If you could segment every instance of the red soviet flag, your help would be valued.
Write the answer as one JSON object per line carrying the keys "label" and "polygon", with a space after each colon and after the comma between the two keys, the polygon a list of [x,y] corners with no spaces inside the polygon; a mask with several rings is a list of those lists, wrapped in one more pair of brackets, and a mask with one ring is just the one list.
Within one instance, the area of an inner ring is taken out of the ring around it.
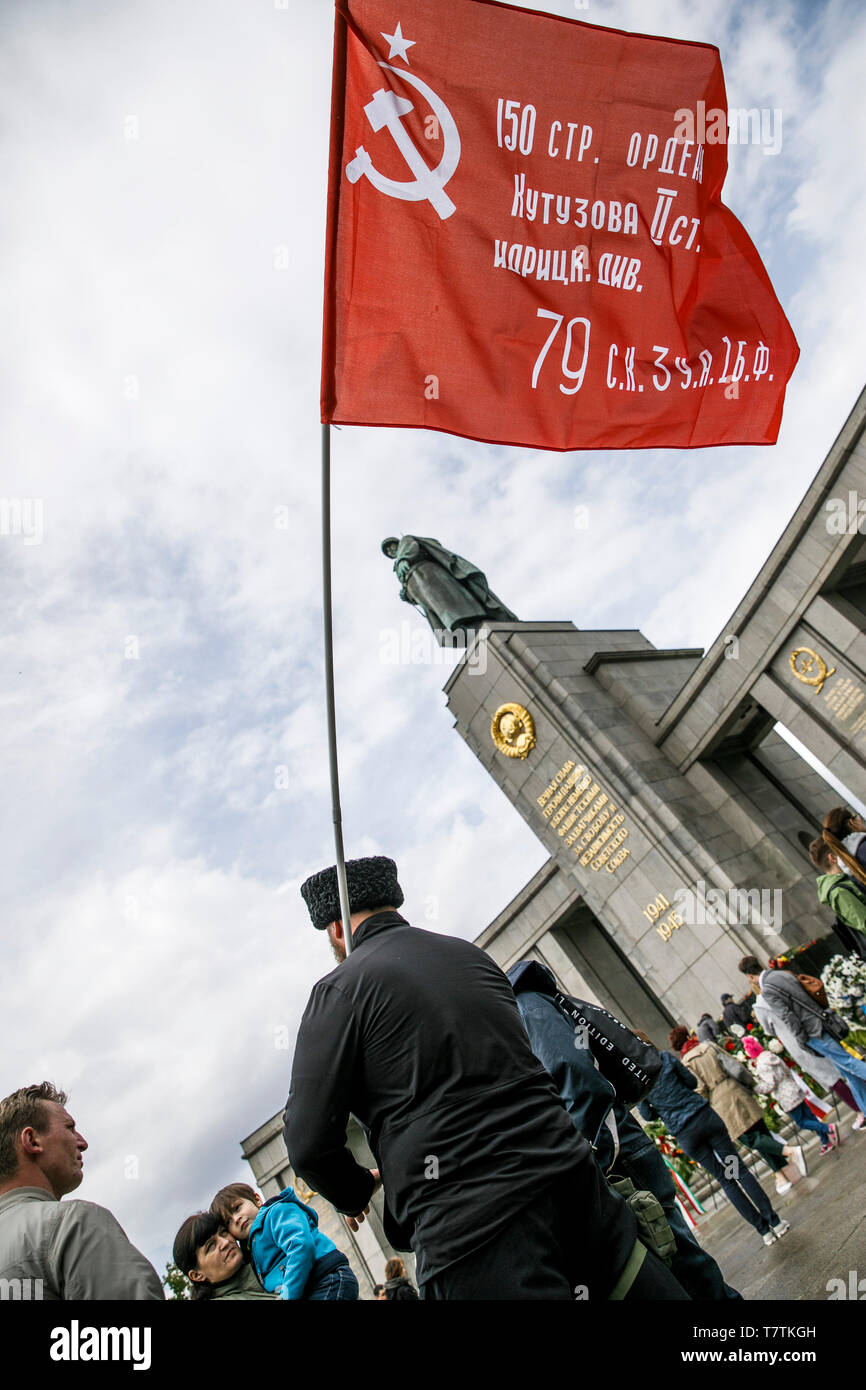
{"label": "red soviet flag", "polygon": [[727,167],[726,97],[719,53],[714,46],[629,34],[483,0],[337,0],[321,418],[326,422],[433,428],[483,440],[554,449],[702,446],[775,442],[787,383],[798,357],[798,346],[751,239],[720,198]]}

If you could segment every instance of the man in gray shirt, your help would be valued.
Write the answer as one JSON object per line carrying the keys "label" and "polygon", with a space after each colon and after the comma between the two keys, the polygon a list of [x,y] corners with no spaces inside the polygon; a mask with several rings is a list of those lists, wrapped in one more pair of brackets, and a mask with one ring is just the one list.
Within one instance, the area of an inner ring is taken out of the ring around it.
{"label": "man in gray shirt", "polygon": [[164,1295],[157,1271],[129,1241],[113,1215],[103,1207],[79,1199],[63,1203],[60,1199],[80,1185],[83,1177],[83,1153],[88,1147],[65,1108],[67,1096],[47,1082],[18,1090],[0,1102],[0,1297],[64,1300],[162,1300]]}

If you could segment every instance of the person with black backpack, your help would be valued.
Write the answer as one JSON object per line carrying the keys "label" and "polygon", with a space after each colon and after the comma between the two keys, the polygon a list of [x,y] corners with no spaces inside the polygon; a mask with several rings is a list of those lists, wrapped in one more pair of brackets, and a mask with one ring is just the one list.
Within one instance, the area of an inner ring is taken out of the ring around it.
{"label": "person with black backpack", "polygon": [[676,1202],[676,1190],[664,1161],[653,1140],[632,1115],[631,1107],[652,1088],[662,1061],[649,1039],[624,1025],[600,1007],[564,995],[549,967],[529,958],[512,965],[507,972],[533,1053],[548,1071],[577,1130],[592,1144],[597,1161],[613,1183],[626,1178],[637,1192],[654,1194],[676,1246],[668,1256],[670,1271],[693,1300],[740,1299],[740,1294],[726,1283],[718,1264],[693,1236]]}
{"label": "person with black backpack", "polygon": [[848,865],[841,863],[838,856],[823,837],[812,841],[809,852],[813,865],[820,871],[816,884],[819,902],[830,907],[837,920],[836,930],[848,953],[866,959],[866,885],[848,870]]}

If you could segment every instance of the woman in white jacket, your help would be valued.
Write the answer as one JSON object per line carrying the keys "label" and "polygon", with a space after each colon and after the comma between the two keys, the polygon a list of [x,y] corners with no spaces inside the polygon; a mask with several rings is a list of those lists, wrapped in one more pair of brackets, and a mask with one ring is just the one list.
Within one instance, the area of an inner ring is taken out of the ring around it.
{"label": "woman in white jacket", "polygon": [[818,1132],[822,1142],[820,1151],[822,1155],[831,1152],[838,1144],[837,1128],[818,1119],[805,1102],[805,1096],[808,1089],[799,1076],[783,1062],[781,1058],[763,1047],[759,1041],[751,1036],[743,1039],[744,1050],[753,1061],[757,1080],[757,1089],[763,1094],[772,1095],[779,1105],[799,1128]]}

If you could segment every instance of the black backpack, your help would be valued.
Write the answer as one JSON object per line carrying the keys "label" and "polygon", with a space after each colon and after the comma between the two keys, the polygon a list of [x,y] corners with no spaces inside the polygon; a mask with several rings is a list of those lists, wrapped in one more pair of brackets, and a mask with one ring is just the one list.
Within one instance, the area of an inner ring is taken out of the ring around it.
{"label": "black backpack", "polygon": [[[661,1055],[653,1044],[646,1044],[618,1019],[600,1006],[576,999],[557,991],[552,1000],[574,1028],[576,1037],[581,1035],[597,1069],[613,1086],[617,1101],[631,1107],[651,1090],[661,1071]],[[614,1159],[605,1176],[608,1183],[630,1208],[637,1222],[639,1242],[669,1266],[676,1252],[676,1239],[660,1201],[655,1192],[637,1188],[630,1177],[613,1173],[619,1154],[619,1136],[613,1106],[603,1122],[611,1129],[614,1143]],[[625,1297],[624,1289],[609,1297]]]}
{"label": "black backpack", "polygon": [[599,1070],[613,1086],[618,1099],[628,1106],[633,1106],[647,1095],[657,1080],[661,1070],[661,1055],[654,1045],[644,1043],[625,1025],[601,1006],[578,1000],[557,992],[553,997],[556,1005],[578,1031],[582,1031]]}

